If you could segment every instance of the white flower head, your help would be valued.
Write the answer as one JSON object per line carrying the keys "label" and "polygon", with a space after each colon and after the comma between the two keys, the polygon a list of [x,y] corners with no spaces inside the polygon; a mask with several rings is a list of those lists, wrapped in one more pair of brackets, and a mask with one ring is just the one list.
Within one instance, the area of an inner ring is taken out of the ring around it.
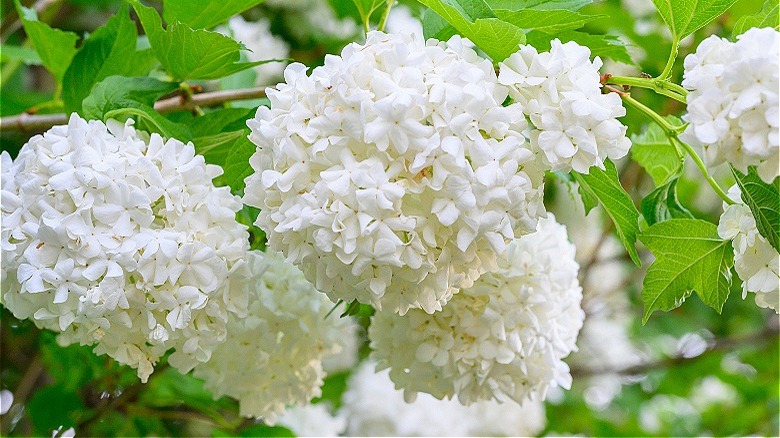
{"label": "white flower head", "polygon": [[524,113],[530,120],[530,143],[543,151],[546,164],[553,170],[588,172],[591,165],[603,168],[605,159],[619,159],[627,154],[631,143],[625,134],[627,128],[616,119],[626,114],[620,98],[616,93],[602,94],[599,70],[602,64],[599,57],[590,60],[590,49],[573,42],[562,43],[556,39],[551,42],[551,51],[540,53],[532,46],[526,45],[500,64],[499,82],[510,87],[512,98],[520,104]]}
{"label": "white flower head", "polygon": [[249,295],[249,311],[247,316],[231,316],[229,320],[227,340],[216,349],[210,361],[194,367],[194,375],[204,380],[206,386],[217,398],[226,395],[239,399],[241,416],[262,418],[272,425],[287,405],[308,403],[312,398],[320,395],[325,374],[322,367],[322,359],[326,356],[339,353],[344,346],[341,336],[352,321],[333,315],[326,317],[334,305],[308,282],[300,271],[278,254],[250,251],[247,256],[248,281],[242,286]]}
{"label": "white flower head", "polygon": [[242,202],[225,188],[216,188],[211,180],[222,172],[218,166],[206,165],[202,156],[196,155],[193,146],[174,139],[164,141],[158,134],[143,138],[129,123],[86,121],[73,113],[67,125],[55,127],[25,143],[15,161],[3,152],[2,163],[2,302],[17,318],[33,320],[37,326],[60,332],[59,343],[94,345],[96,354],[106,354],[137,369],[139,377],[145,382],[158,359],[171,348],[170,364],[185,372],[197,363],[208,360],[215,345],[223,341],[228,314],[245,314],[247,301],[229,291],[236,271],[240,271],[248,244],[247,228],[234,220]]}
{"label": "white flower head", "polygon": [[743,300],[749,291],[754,293],[757,306],[764,308],[771,308],[780,314],[780,254],[758,231],[754,216],[748,206],[743,203],[739,187],[735,184],[729,191],[728,195],[736,203],[729,205],[724,204],[724,211],[720,218],[718,232],[721,238],[731,240],[734,251],[734,266],[736,271],[743,283]]}
{"label": "white flower head", "polygon": [[539,400],[528,400],[521,404],[513,402],[501,403],[494,401],[483,401],[465,406],[457,400],[439,400],[428,394],[421,394],[412,402],[407,402],[402,391],[395,388],[387,370],[375,372],[376,363],[367,360],[353,372],[347,382],[347,389],[343,395],[340,414],[348,420],[347,436],[535,436],[543,430],[546,422],[544,404]]}
{"label": "white flower head", "polygon": [[780,122],[778,90],[780,86],[779,74],[780,66],[780,32],[771,28],[753,28],[738,37],[735,43],[714,35],[701,42],[696,51],[685,59],[685,70],[682,85],[691,91],[687,97],[688,113],[682,117],[689,125],[681,138],[693,145],[703,147],[705,163],[712,167],[726,162],[745,173],[748,166],[755,165],[761,178],[769,183],[780,174],[780,149],[778,141]]}
{"label": "white flower head", "polygon": [[260,107],[255,118],[248,122],[257,151],[249,161],[256,173],[248,177],[244,201],[261,209],[256,224],[267,232],[269,247],[283,252],[313,283],[333,300],[357,301],[402,314],[412,307],[431,313],[440,309],[460,288],[469,287],[477,277],[493,267],[509,240],[533,230],[538,217],[545,215],[542,200],[543,171],[521,133],[527,126],[518,106],[502,107],[508,89],[498,83],[492,65],[455,37],[446,44],[431,40],[425,45],[409,36],[370,32],[364,45],[349,44],[339,56],[330,56],[308,76],[303,64],[291,64],[285,72],[286,82],[267,90],[272,108]]}
{"label": "white flower head", "polygon": [[532,396],[543,398],[551,385],[569,388],[571,383],[569,368],[561,359],[576,349],[575,342],[585,316],[580,306],[582,295],[577,278],[578,266],[574,259],[574,246],[568,242],[565,228],[550,217],[540,220],[537,232],[518,238],[509,246],[507,260],[500,262],[497,272],[485,274],[469,289],[461,290],[442,311],[431,315],[415,310],[402,317],[386,312],[376,312],[368,329],[373,358],[377,360],[381,368],[390,368],[390,375],[398,388],[402,388],[410,400],[418,392],[428,393],[437,398],[457,396],[464,405],[491,399],[520,402]]}

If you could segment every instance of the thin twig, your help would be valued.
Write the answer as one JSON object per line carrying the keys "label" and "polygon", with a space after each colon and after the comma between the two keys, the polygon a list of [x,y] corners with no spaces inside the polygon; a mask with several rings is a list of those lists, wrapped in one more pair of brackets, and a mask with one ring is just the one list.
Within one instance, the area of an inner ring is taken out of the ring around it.
{"label": "thin twig", "polygon": [[[153,108],[160,113],[169,113],[177,111],[191,111],[198,107],[209,107],[218,106],[228,102],[261,98],[265,96],[265,87],[256,88],[218,91],[192,95],[189,99],[183,95],[177,96],[157,101]],[[32,133],[43,131],[53,126],[67,123],[68,115],[63,113],[36,115],[24,113],[17,115],[0,118],[0,132],[17,131]]]}

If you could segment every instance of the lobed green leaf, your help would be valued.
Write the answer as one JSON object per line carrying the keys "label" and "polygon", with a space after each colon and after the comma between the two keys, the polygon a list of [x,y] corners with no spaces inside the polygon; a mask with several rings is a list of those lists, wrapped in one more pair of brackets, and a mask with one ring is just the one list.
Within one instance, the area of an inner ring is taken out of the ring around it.
{"label": "lobed green leaf", "polygon": [[135,10],[149,39],[152,50],[170,77],[179,81],[190,79],[218,79],[254,66],[272,61],[240,62],[240,52],[243,47],[240,43],[220,33],[199,29],[195,30],[180,22],[170,23],[167,28],[163,28],[161,16],[152,8],[143,5],[137,0],[128,0]]}
{"label": "lobed green leaf", "polygon": [[703,27],[711,21],[721,15],[734,4],[737,0],[652,0],[664,20],[670,29],[675,40],[679,41],[699,29]]}
{"label": "lobed green leaf", "polygon": [[42,64],[55,78],[59,85],[62,81],[64,74],[77,52],[76,45],[79,38],[77,34],[50,27],[48,24],[38,21],[37,15],[34,9],[30,9],[20,5],[19,0],[14,0],[24,29],[27,36],[38,55]]}
{"label": "lobed green leaf", "polygon": [[63,100],[67,111],[81,112],[83,99],[89,95],[92,88],[95,84],[111,75],[132,76],[146,74],[151,67],[146,57],[142,57],[140,63],[136,50],[137,29],[134,22],[130,19],[127,5],[123,5],[117,14],[111,17],[105,25],[99,28],[89,36],[76,54],[63,76]]}
{"label": "lobed green leaf", "polygon": [[678,307],[695,291],[702,301],[720,313],[729,293],[732,278],[730,270],[733,264],[733,252],[730,241],[723,241],[718,235],[717,226],[706,221],[695,219],[671,219],[651,226],[639,236],[640,241],[646,245],[654,255],[656,259],[648,270],[643,283],[642,298],[645,308],[642,322],[646,322],[652,313],[657,310],[668,311]]}
{"label": "lobed green leaf", "polygon": [[780,19],[779,15],[780,7],[780,3],[776,0],[766,0],[763,5],[762,10],[755,14],[741,17],[734,26],[732,37],[734,40],[739,35],[754,27],[758,28],[771,27],[777,30],[780,30]]}

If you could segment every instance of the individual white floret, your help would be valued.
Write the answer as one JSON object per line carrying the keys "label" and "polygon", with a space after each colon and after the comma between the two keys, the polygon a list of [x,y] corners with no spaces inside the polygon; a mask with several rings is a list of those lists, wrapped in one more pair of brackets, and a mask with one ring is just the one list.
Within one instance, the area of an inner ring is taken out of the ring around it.
{"label": "individual white floret", "polygon": [[508,246],[507,259],[500,261],[497,272],[485,274],[471,288],[460,291],[442,311],[429,315],[415,309],[403,317],[387,312],[376,312],[368,329],[373,358],[384,368],[390,367],[390,375],[398,388],[403,388],[407,397],[412,400],[417,392],[429,393],[438,398],[457,396],[462,403],[470,404],[480,400],[521,401],[533,396],[544,398],[548,387],[557,385],[569,389],[571,382],[569,367],[561,360],[575,349],[575,341],[583,322],[584,314],[580,306],[582,295],[577,278],[578,266],[574,259],[574,246],[568,242],[565,228],[550,217],[540,220],[537,232],[518,238]]}
{"label": "individual white floret", "polygon": [[246,297],[230,288],[232,282],[241,281],[240,273],[248,243],[246,227],[236,222],[235,214],[243,206],[238,198],[230,194],[229,188],[216,188],[211,180],[223,172],[218,166],[206,165],[202,156],[195,154],[194,146],[172,139],[165,141],[157,134],[142,138],[129,123],[86,121],[74,113],[67,125],[55,127],[25,144],[14,161],[4,152],[2,158],[2,303],[19,319],[31,319],[37,326],[60,332],[58,341],[63,344],[95,345],[96,354],[106,354],[137,369],[139,377],[145,382],[159,358],[173,348],[169,363],[184,372],[209,359],[215,346],[224,340],[228,315],[245,315]]}
{"label": "individual white floret", "polygon": [[729,191],[728,195],[736,203],[729,205],[724,204],[724,211],[720,218],[718,232],[721,238],[731,240],[734,251],[734,263],[735,269],[743,283],[743,300],[749,292],[754,292],[756,304],[763,308],[771,308],[780,314],[780,256],[777,251],[759,232],[753,215],[748,206],[743,203],[739,187],[735,185]]}
{"label": "individual white floret", "polygon": [[251,251],[247,254],[248,280],[243,286],[249,295],[249,311],[247,316],[229,318],[227,340],[216,349],[210,361],[195,367],[193,374],[204,380],[206,387],[217,397],[227,395],[238,399],[241,416],[263,418],[267,424],[273,424],[287,405],[308,403],[312,398],[320,395],[325,374],[321,363],[324,356],[337,353],[343,348],[341,334],[350,322],[335,315],[326,316],[334,305],[307,281],[299,270],[286,262],[280,254]]}
{"label": "individual white floret", "polygon": [[561,43],[558,39],[551,41],[551,51],[539,53],[533,46],[521,46],[520,50],[500,64],[499,82],[510,87],[510,94],[530,119],[530,143],[542,150],[547,164],[553,170],[588,172],[591,166],[604,167],[603,161],[608,158],[615,160],[626,156],[631,144],[625,134],[627,128],[616,119],[626,114],[620,98],[616,93],[602,94],[599,70],[602,64],[599,57],[590,60],[590,49],[573,42]]}
{"label": "individual white floret", "polygon": [[455,37],[446,44],[430,40],[427,45],[408,36],[370,32],[366,44],[349,44],[339,56],[330,56],[308,76],[303,64],[292,64],[285,70],[285,82],[267,91],[272,108],[260,107],[255,118],[248,122],[257,151],[249,161],[256,173],[248,177],[244,201],[261,209],[256,224],[267,232],[269,247],[283,252],[313,283],[333,300],[357,301],[402,314],[412,307],[431,313],[440,309],[460,288],[469,287],[477,277],[493,267],[509,240],[533,230],[538,217],[544,214],[542,199],[543,171],[521,133],[528,127],[518,105],[502,106],[508,89],[498,83],[492,65]]}
{"label": "individual white floret", "polygon": [[332,415],[326,404],[322,403],[310,404],[289,407],[284,414],[278,420],[278,424],[287,428],[296,436],[301,437],[336,437],[345,432],[347,425],[346,418],[340,415]]}
{"label": "individual white floret", "polygon": [[481,401],[466,407],[456,400],[439,400],[428,394],[420,394],[411,404],[404,400],[403,391],[395,389],[387,370],[375,372],[376,363],[364,362],[349,378],[346,391],[343,395],[340,413],[348,421],[347,436],[535,436],[544,429],[546,421],[543,402],[536,400],[528,400],[521,405],[513,402],[501,403],[494,401]]}
{"label": "individual white floret", "polygon": [[[229,34],[235,39],[243,44],[248,50],[246,54],[249,61],[254,62],[264,60],[278,59],[280,60],[289,58],[290,50],[289,45],[282,39],[270,32],[270,23],[268,19],[262,18],[254,22],[247,22],[242,16],[238,15],[231,18],[221,32]],[[270,62],[253,67],[253,71],[256,75],[255,84],[260,86],[269,85],[281,78],[287,62]]]}
{"label": "individual white floret", "polygon": [[701,42],[696,51],[685,59],[684,87],[691,90],[687,97],[687,114],[682,117],[689,125],[681,138],[693,145],[703,147],[705,163],[712,167],[726,162],[745,173],[749,165],[756,165],[759,174],[763,180],[770,182],[780,174],[780,158],[778,142],[778,130],[780,122],[778,90],[780,86],[779,76],[780,64],[780,32],[770,28],[753,28],[738,37],[735,43],[713,35]]}

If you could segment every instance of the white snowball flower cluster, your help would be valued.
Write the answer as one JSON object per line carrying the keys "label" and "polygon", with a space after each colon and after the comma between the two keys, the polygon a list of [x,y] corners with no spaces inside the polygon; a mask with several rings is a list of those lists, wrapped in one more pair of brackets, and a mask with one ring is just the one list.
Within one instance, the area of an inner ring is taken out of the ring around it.
{"label": "white snowball flower cluster", "polygon": [[571,380],[568,366],[561,360],[574,350],[576,338],[583,322],[584,314],[580,306],[582,295],[577,278],[578,266],[574,259],[574,246],[568,242],[565,227],[555,222],[551,216],[539,221],[538,231],[515,240],[508,248],[507,261],[501,261],[497,272],[483,275],[472,288],[463,290],[440,312],[428,315],[418,310],[411,311],[404,317],[385,312],[376,312],[369,328],[369,338],[373,349],[372,356],[384,367],[389,367],[391,379],[412,400],[417,392],[429,393],[437,398],[457,396],[465,404],[488,399],[521,401],[536,394],[543,398],[549,385],[570,388]]}
{"label": "white snowball flower cluster", "polygon": [[702,41],[695,52],[685,59],[684,87],[691,90],[687,97],[688,112],[682,119],[690,123],[681,138],[693,145],[703,147],[705,161],[711,167],[726,162],[745,173],[748,166],[756,165],[759,175],[768,183],[780,174],[780,148],[778,144],[778,132],[780,122],[778,90],[780,86],[779,76],[780,66],[780,32],[770,28],[754,28],[737,37],[738,41],[733,43],[714,35]]}
{"label": "white snowball flower cluster", "polygon": [[332,415],[327,405],[323,403],[311,404],[293,406],[287,409],[283,416],[278,419],[278,424],[287,428],[297,437],[336,437],[345,432],[347,425],[346,418],[340,415]]}
{"label": "white snowball flower cluster", "polygon": [[247,256],[249,279],[244,285],[249,295],[249,314],[244,317],[233,317],[228,321],[228,339],[216,349],[210,361],[195,367],[193,374],[204,380],[206,386],[217,398],[226,395],[239,399],[241,416],[261,418],[272,425],[289,404],[307,404],[312,398],[320,395],[325,374],[322,368],[323,356],[339,353],[343,347],[341,335],[349,321],[334,315],[326,316],[334,305],[308,282],[297,268],[285,262],[280,254],[250,251]]}
{"label": "white snowball flower cluster", "polygon": [[215,346],[224,340],[228,315],[243,316],[246,312],[246,295],[229,287],[238,281],[248,244],[246,227],[236,222],[235,215],[242,206],[240,199],[230,194],[229,188],[215,188],[211,180],[223,172],[218,166],[206,165],[202,156],[196,155],[193,145],[173,139],[166,141],[154,133],[147,142],[128,124],[84,120],[74,113],[66,126],[57,126],[30,139],[13,162],[6,152],[2,157],[2,302],[17,318],[33,320],[37,326],[60,332],[58,340],[64,344],[96,345],[95,354],[105,354],[136,369],[143,382],[152,373],[154,363],[170,349],[175,349],[168,362],[183,372],[209,359]]}
{"label": "white snowball flower cluster", "polygon": [[403,392],[395,389],[386,370],[374,373],[375,362],[364,362],[349,378],[346,390],[342,397],[343,405],[339,413],[348,420],[347,436],[535,436],[544,429],[546,422],[543,402],[536,400],[525,401],[522,405],[515,403],[499,403],[495,401],[482,401],[466,407],[456,400],[439,400],[427,394],[422,394],[411,404],[404,400]]}
{"label": "white snowball flower cluster", "polygon": [[627,128],[615,118],[626,115],[620,98],[616,93],[602,94],[599,70],[602,64],[598,56],[591,62],[589,48],[570,42],[563,44],[558,39],[551,41],[551,51],[540,53],[531,45],[521,46],[520,50],[500,64],[499,82],[510,87],[512,98],[519,103],[531,122],[530,140],[532,144],[542,150],[547,164],[554,170],[568,171],[572,169],[581,173],[588,173],[590,166],[604,167],[605,158],[618,159],[626,155],[632,142],[625,135]]}
{"label": "white snowball flower cluster", "polygon": [[[249,61],[254,62],[264,60],[289,58],[290,52],[289,45],[282,39],[275,36],[270,30],[270,20],[262,18],[255,22],[247,22],[241,15],[236,15],[229,20],[226,26],[221,28],[220,32],[231,35],[235,39],[242,43],[249,50],[246,54]],[[252,69],[256,75],[255,85],[269,85],[280,79],[287,64],[286,62],[270,62],[256,66]]]}
{"label": "white snowball flower cluster", "polygon": [[267,92],[272,108],[260,107],[255,118],[248,121],[257,150],[249,161],[256,173],[248,177],[244,201],[261,209],[256,224],[266,231],[271,249],[282,250],[331,300],[358,301],[403,314],[410,308],[421,308],[430,313],[439,310],[460,288],[469,287],[478,276],[492,268],[509,240],[534,229],[537,218],[545,213],[542,201],[543,173],[521,132],[527,127],[519,106],[502,107],[508,90],[498,83],[491,63],[479,56],[456,36],[446,44],[430,40],[427,46],[405,35],[392,35],[371,31],[365,44],[349,44],[339,56],[330,56],[307,77],[303,64],[291,64],[285,72],[286,82]]}
{"label": "white snowball flower cluster", "polygon": [[728,195],[736,204],[724,205],[724,213],[721,215],[717,231],[722,239],[732,240],[734,252],[734,263],[736,272],[743,281],[743,300],[749,292],[754,292],[756,304],[763,308],[771,308],[780,314],[780,256],[777,251],[758,231],[755,219],[748,206],[742,202],[739,187],[735,185],[729,191]]}

